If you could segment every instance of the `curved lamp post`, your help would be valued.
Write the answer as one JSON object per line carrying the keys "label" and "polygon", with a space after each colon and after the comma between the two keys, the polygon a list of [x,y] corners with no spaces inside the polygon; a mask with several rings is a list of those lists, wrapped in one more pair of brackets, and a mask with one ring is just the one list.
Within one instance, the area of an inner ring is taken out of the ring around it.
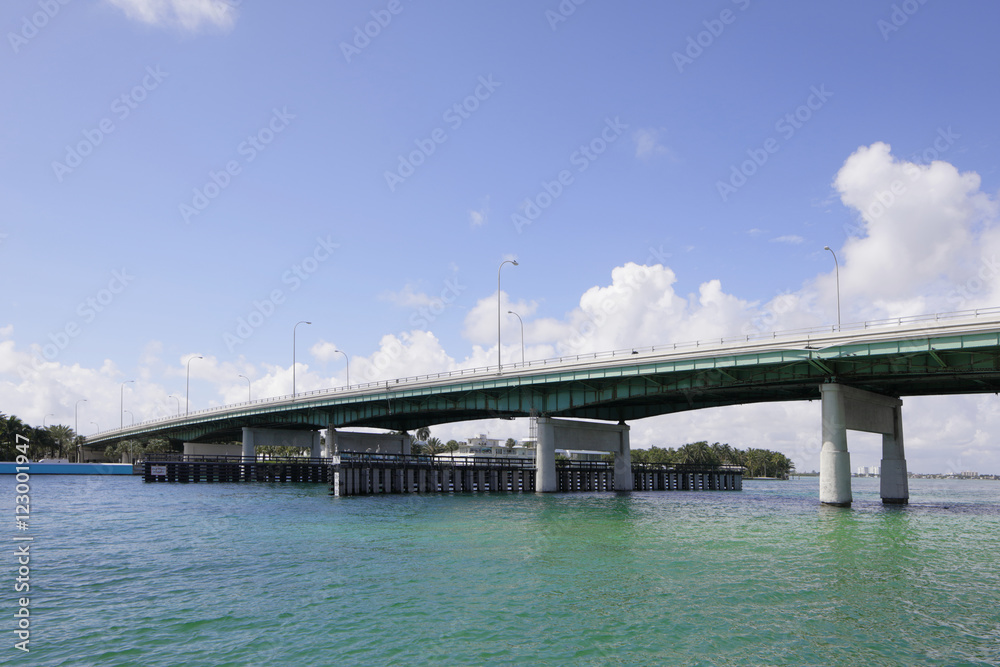
{"label": "curved lamp post", "polygon": [[292,395],[294,400],[296,394],[296,330],[298,325],[303,324],[311,325],[312,323],[308,321],[299,321],[293,328],[293,368],[292,366],[293,374],[293,391]]}
{"label": "curved lamp post", "polygon": [[123,403],[123,393],[125,384],[130,383],[134,383],[136,380],[129,380],[121,383],[120,392],[120,428],[123,428],[123,416],[124,412]]}
{"label": "curved lamp post", "polygon": [[190,369],[190,364],[193,359],[203,359],[203,355],[191,356],[187,361],[186,388],[186,394],[185,415],[189,414],[189,391]]}
{"label": "curved lamp post", "polygon": [[174,395],[168,395],[168,398],[174,398],[176,402],[177,412],[177,416],[181,415],[180,414],[179,402],[179,398]]}
{"label": "curved lamp post", "polygon": [[518,318],[520,324],[521,340],[521,344],[522,358],[521,362],[523,366],[525,360],[524,351],[524,340],[523,321],[517,313],[513,311],[508,311],[508,314],[511,314]]}
{"label": "curved lamp post", "polygon": [[346,384],[348,388],[350,387],[349,368],[349,359],[347,353],[338,349],[333,352],[342,354],[345,356],[346,372],[347,381]]}
{"label": "curved lamp post", "polygon": [[498,302],[497,306],[498,310],[498,374],[502,374],[501,347],[501,293],[500,280],[501,270],[504,265],[509,263],[515,266],[519,266],[517,260],[504,260],[498,268]]}
{"label": "curved lamp post", "polygon": [[829,246],[825,246],[824,249],[830,251],[834,258],[835,262],[837,296],[838,329],[839,332],[841,329],[841,312],[840,293],[839,270],[839,262],[835,253]]}

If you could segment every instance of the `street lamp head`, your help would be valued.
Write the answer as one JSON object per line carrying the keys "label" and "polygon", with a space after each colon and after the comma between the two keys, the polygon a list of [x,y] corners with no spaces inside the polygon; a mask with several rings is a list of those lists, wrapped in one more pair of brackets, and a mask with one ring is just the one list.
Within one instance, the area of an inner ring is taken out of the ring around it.
{"label": "street lamp head", "polygon": [[832,249],[828,246],[824,246],[824,249],[826,250],[830,250]]}
{"label": "street lamp head", "polygon": [[511,260],[512,264],[516,266],[518,266],[519,265],[517,261],[515,260]]}

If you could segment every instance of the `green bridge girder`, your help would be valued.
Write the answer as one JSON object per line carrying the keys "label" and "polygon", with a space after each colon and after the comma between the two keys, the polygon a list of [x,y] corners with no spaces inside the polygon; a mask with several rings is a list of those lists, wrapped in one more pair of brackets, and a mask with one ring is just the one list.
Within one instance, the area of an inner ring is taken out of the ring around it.
{"label": "green bridge girder", "polygon": [[1000,321],[990,330],[938,335],[906,333],[895,338],[836,343],[824,347],[800,341],[798,347],[775,343],[746,345],[737,350],[618,358],[519,370],[510,373],[412,382],[390,381],[362,390],[324,392],[276,401],[268,401],[142,424],[87,439],[91,443],[103,443],[136,436],[162,436],[186,441],[240,440],[242,427],[305,429],[364,427],[405,430],[445,423],[488,418],[528,417],[533,410],[543,416],[584,418],[616,422],[697,409],[750,403],[820,399],[819,385],[830,380],[895,397],[1000,392]]}

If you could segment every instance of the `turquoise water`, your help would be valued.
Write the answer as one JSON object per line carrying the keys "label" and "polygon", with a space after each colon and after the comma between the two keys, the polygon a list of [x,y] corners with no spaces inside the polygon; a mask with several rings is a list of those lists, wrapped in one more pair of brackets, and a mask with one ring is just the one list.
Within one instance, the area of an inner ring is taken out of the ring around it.
{"label": "turquoise water", "polygon": [[[14,651],[13,620],[4,623],[0,663],[41,665],[282,665],[409,664],[614,665],[1000,665],[1000,486],[999,482],[911,480],[911,506],[883,509],[875,480],[854,479],[855,505],[850,509],[819,506],[815,478],[784,482],[746,481],[743,492],[689,492],[613,494],[412,496],[332,498],[323,485],[218,484],[148,485],[135,478],[100,477],[32,478],[31,654]],[[5,610],[14,610],[15,559],[8,555],[0,567]],[[0,493],[14,506],[13,479],[1,478]]]}

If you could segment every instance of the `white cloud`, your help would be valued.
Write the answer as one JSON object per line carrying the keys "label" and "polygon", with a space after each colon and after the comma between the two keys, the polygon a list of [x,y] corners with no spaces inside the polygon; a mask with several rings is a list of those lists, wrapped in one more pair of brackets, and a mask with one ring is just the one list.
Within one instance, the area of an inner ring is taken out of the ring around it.
{"label": "white cloud", "polygon": [[384,292],[378,297],[382,300],[388,301],[396,305],[404,307],[417,307],[429,305],[433,300],[430,296],[422,292],[417,291],[414,285],[408,283],[402,290],[395,292]]}
{"label": "white cloud", "polygon": [[321,339],[310,348],[310,353],[317,359],[325,363],[338,359],[343,359],[342,355],[335,344]]}
{"label": "white cloud", "polygon": [[669,154],[669,149],[660,142],[661,130],[650,128],[640,128],[633,133],[632,138],[636,146],[635,153],[636,157],[642,159],[648,159],[658,155]]}
{"label": "white cloud", "polygon": [[110,4],[122,10],[129,19],[152,25],[178,27],[186,31],[195,32],[204,27],[212,27],[226,31],[232,29],[237,16],[236,3],[231,0],[105,0]]}
{"label": "white cloud", "polygon": [[804,243],[805,239],[798,235],[785,235],[777,237],[771,239],[770,242],[775,243],[783,243],[785,244],[796,245]]}

